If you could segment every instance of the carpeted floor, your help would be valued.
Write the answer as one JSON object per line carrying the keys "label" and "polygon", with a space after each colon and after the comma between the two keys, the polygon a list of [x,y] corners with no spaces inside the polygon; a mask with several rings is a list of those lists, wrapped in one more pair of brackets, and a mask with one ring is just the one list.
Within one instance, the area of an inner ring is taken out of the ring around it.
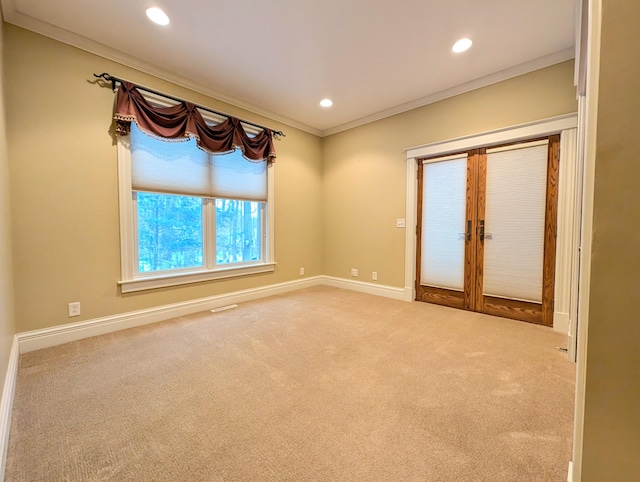
{"label": "carpeted floor", "polygon": [[575,366],[556,347],[566,345],[566,338],[544,327],[422,303],[408,303],[327,287],[318,287],[256,301],[219,313],[206,312],[21,355],[14,405],[6,473],[6,481],[479,481],[565,481],[571,450]]}

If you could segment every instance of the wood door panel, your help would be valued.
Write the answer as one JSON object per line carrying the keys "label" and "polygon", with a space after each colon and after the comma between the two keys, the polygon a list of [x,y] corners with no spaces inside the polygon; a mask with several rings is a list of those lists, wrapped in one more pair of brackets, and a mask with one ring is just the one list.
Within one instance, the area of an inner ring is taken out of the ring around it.
{"label": "wood door panel", "polygon": [[417,296],[416,294],[417,301],[421,301],[436,304],[443,305],[455,308],[465,309],[465,297],[463,292],[432,287],[421,286],[421,289],[417,290]]}
{"label": "wood door panel", "polygon": [[542,308],[541,304],[494,297],[484,296],[483,303],[484,308],[483,312],[487,314],[538,324],[543,324]]}
{"label": "wood door panel", "polygon": [[465,243],[465,260],[464,283],[464,309],[473,310],[475,306],[475,281],[476,283],[475,267],[477,263],[476,258],[476,247],[477,237],[475,236],[477,220],[476,217],[478,190],[478,185],[476,172],[478,151],[471,151],[468,156],[467,169],[466,210],[467,237]]}
{"label": "wood door panel", "polygon": [[553,326],[555,275],[557,223],[558,189],[559,162],[560,152],[560,136],[556,135],[549,138],[548,164],[546,209],[545,218],[545,231],[544,254],[542,306],[543,306],[542,323],[549,326]]}
{"label": "wood door panel", "polygon": [[484,240],[480,240],[480,227],[478,221],[485,218],[486,200],[486,184],[487,160],[486,149],[480,149],[477,155],[477,191],[475,233],[476,244],[475,245],[475,256],[476,260],[475,273],[475,283],[474,287],[475,293],[475,311],[484,312],[483,280],[484,272]]}
{"label": "wood door panel", "polygon": [[423,209],[423,192],[424,188],[423,183],[423,164],[417,159],[418,168],[417,171],[417,214],[416,237],[417,244],[416,261],[416,277],[415,284],[416,300],[420,301],[419,297],[421,292],[421,286],[420,282],[421,276],[422,254],[422,236],[424,235],[422,227]]}

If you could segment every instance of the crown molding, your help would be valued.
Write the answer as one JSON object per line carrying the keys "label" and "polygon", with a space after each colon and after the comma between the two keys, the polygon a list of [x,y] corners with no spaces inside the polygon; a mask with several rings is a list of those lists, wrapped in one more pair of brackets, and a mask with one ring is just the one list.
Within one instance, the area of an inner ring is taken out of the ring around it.
{"label": "crown molding", "polygon": [[575,52],[573,48],[569,48],[492,74],[467,82],[391,108],[321,131],[321,136],[325,137],[408,111],[484,87],[569,60],[575,58]]}
{"label": "crown molding", "polygon": [[18,11],[14,0],[0,0],[4,18],[6,22],[61,42],[175,84],[267,118],[301,130],[319,137],[325,137],[408,111],[484,87],[565,61],[575,58],[575,49],[570,48],[455,86],[403,104],[368,115],[358,119],[323,130],[315,128],[306,124],[245,102],[174,73],[85,37],[24,14]]}
{"label": "crown molding", "polygon": [[1,0],[3,15],[6,22],[96,55],[180,86],[253,113],[309,133],[318,136],[322,136],[321,130],[287,117],[245,102],[174,73],[130,55],[85,37],[24,14],[18,11],[15,4],[15,0]]}

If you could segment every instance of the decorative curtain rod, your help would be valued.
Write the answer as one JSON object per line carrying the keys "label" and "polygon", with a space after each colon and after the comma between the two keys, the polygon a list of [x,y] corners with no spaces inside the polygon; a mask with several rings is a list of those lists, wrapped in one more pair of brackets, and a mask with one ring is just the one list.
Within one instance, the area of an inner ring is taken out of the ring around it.
{"label": "decorative curtain rod", "polygon": [[[172,96],[165,93],[161,92],[145,87],[139,85],[127,80],[112,76],[106,72],[101,74],[92,74],[97,78],[102,78],[103,80],[111,82],[113,91],[116,91],[116,82],[122,83],[123,82],[130,82],[134,84],[138,90],[142,90],[154,94],[179,102],[184,102],[184,100]],[[228,118],[233,117],[228,114],[195,104],[195,108]],[[263,130],[268,128],[261,125],[240,119],[240,122]],[[276,139],[278,136],[285,137],[287,136],[281,131],[270,130]]]}

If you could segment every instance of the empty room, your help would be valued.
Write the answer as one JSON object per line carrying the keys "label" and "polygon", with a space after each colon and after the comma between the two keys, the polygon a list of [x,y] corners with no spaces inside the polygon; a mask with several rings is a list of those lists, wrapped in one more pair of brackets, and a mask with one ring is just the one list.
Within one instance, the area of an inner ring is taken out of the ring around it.
{"label": "empty room", "polygon": [[282,1],[84,2],[77,0],[1,0],[0,118],[0,375],[4,385],[0,407],[0,476],[7,481],[87,480],[212,481],[220,480],[629,481],[640,478],[638,330],[640,259],[637,254],[638,162],[634,162],[640,68],[632,55],[640,6],[624,0],[456,1]]}

